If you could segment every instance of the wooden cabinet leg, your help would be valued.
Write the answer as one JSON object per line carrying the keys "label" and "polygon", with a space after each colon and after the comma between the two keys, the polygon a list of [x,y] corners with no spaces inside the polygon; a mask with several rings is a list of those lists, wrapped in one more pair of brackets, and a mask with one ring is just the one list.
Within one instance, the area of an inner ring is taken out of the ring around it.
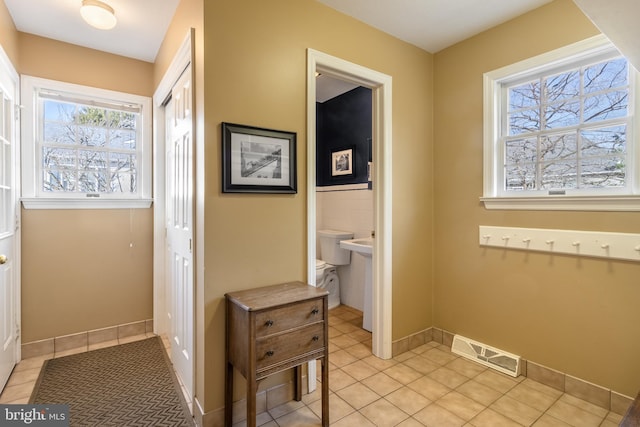
{"label": "wooden cabinet leg", "polygon": [[256,409],[256,403],[257,383],[254,375],[247,382],[247,418],[246,423],[247,427],[256,427],[256,416],[257,418]]}
{"label": "wooden cabinet leg", "polygon": [[302,365],[299,365],[294,368],[294,384],[295,400],[297,401],[301,401],[302,399]]}
{"label": "wooden cabinet leg", "polygon": [[323,427],[329,427],[329,369],[327,357],[323,357],[321,360],[322,396],[322,423]]}
{"label": "wooden cabinet leg", "polygon": [[227,361],[225,380],[225,427],[232,427],[232,417],[233,395],[233,365]]}

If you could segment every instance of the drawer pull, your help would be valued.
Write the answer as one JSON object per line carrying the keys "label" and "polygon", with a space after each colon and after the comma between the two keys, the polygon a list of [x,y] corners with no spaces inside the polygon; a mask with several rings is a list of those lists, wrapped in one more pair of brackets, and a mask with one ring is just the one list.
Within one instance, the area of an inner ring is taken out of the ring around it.
{"label": "drawer pull", "polygon": [[274,355],[274,351],[270,350],[266,352],[265,355],[267,357],[272,357]]}
{"label": "drawer pull", "polygon": [[269,327],[273,326],[274,323],[272,319],[271,321],[270,319],[266,321],[265,324],[266,327]]}
{"label": "drawer pull", "polygon": [[319,336],[318,335],[314,335],[312,338],[312,341],[317,341],[319,340]]}
{"label": "drawer pull", "polygon": [[319,313],[319,309],[314,307],[311,312],[312,315],[315,315]]}

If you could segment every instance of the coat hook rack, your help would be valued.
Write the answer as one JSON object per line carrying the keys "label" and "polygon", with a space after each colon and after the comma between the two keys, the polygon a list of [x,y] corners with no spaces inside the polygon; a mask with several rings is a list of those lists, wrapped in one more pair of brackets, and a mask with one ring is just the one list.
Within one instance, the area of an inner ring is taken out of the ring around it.
{"label": "coat hook rack", "polygon": [[486,226],[480,225],[479,230],[479,242],[480,246],[498,247],[504,249],[510,249],[534,251],[581,256],[585,256],[636,261],[640,262],[640,234],[568,230]]}

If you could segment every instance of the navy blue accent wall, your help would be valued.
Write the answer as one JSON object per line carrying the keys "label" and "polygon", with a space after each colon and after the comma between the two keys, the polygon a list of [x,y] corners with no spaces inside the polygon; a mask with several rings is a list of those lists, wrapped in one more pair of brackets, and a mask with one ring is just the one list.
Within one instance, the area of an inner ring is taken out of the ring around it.
{"label": "navy blue accent wall", "polygon": [[[359,87],[325,102],[316,104],[316,166],[317,176],[316,186],[326,186],[350,184],[367,183],[367,167],[371,157],[372,113],[372,93],[369,88]],[[353,174],[347,175],[332,176],[331,160],[333,152],[340,151],[353,148]]]}

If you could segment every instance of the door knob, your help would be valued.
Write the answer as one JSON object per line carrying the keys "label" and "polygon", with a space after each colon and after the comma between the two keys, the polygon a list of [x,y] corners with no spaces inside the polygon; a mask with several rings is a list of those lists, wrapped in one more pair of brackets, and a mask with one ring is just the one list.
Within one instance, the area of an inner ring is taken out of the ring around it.
{"label": "door knob", "polygon": [[0,255],[0,265],[5,264],[7,261],[7,256],[5,255]]}

